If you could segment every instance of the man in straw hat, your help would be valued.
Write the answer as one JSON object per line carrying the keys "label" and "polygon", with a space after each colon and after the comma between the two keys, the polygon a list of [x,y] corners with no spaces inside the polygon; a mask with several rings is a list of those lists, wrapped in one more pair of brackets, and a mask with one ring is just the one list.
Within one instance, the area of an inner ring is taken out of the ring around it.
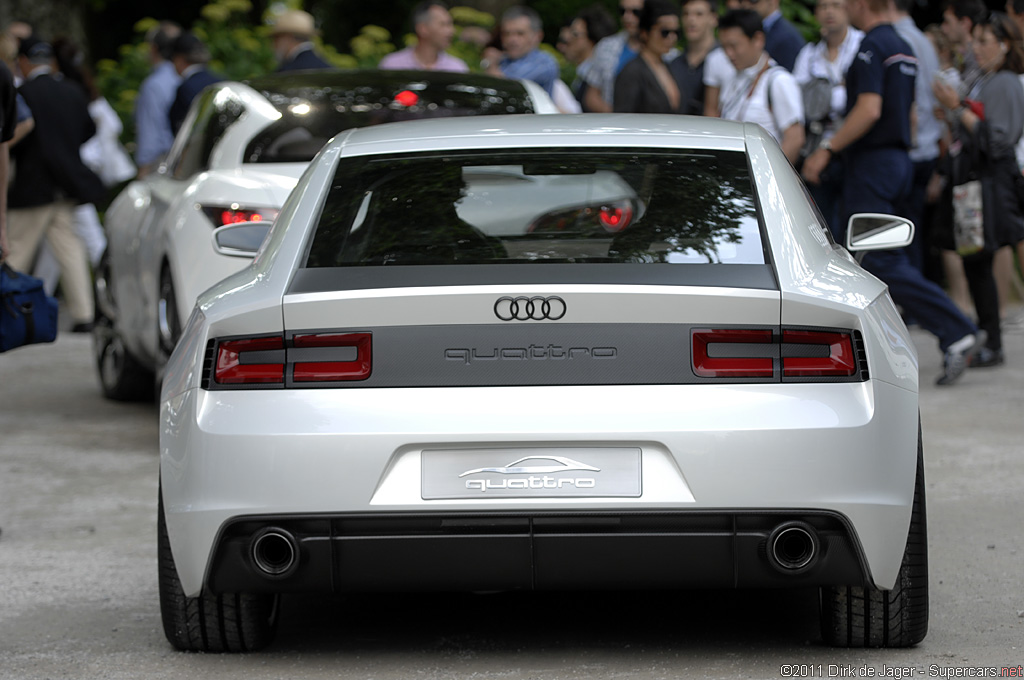
{"label": "man in straw hat", "polygon": [[316,53],[311,38],[319,33],[314,26],[314,18],[308,13],[301,10],[287,10],[278,16],[272,26],[270,34],[275,55],[279,63],[278,72],[298,70],[325,69],[332,67]]}

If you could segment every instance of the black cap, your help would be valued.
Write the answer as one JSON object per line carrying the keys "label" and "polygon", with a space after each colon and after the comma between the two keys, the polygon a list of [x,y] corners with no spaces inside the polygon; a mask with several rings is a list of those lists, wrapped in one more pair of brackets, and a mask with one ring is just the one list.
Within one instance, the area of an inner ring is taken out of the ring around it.
{"label": "black cap", "polygon": [[52,46],[48,43],[34,36],[30,36],[19,41],[18,54],[25,57],[34,62],[46,62],[54,58],[54,54]]}

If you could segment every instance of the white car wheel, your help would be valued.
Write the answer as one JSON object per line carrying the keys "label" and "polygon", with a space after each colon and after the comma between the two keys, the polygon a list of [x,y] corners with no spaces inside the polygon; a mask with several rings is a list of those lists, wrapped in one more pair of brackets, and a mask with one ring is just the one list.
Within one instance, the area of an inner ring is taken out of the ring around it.
{"label": "white car wheel", "polygon": [[110,281],[110,267],[108,258],[104,256],[95,274],[96,320],[93,330],[93,344],[98,376],[104,396],[109,399],[121,401],[141,401],[153,399],[154,394],[154,375],[135,359],[126,348],[117,330],[117,307]]}

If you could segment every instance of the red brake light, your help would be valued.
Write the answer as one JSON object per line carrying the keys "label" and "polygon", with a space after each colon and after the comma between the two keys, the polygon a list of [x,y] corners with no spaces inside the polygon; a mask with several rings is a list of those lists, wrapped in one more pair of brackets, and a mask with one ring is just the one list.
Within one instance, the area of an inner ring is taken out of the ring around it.
{"label": "red brake light", "polygon": [[[284,365],[283,338],[277,337],[252,338],[222,341],[218,344],[214,376],[216,382],[222,384],[271,384],[284,382]],[[277,356],[272,353],[276,350],[281,350]]]}
{"label": "red brake light", "polygon": [[616,233],[621,231],[627,227],[632,221],[633,213],[632,206],[628,201],[615,206],[603,206],[600,210],[598,217],[601,224],[608,232]]}
{"label": "red brake light", "polygon": [[[782,337],[784,345],[783,354],[783,376],[790,377],[853,376],[857,369],[857,364],[850,334],[838,332],[792,330],[785,330]],[[818,356],[787,356],[787,345],[821,346],[821,352],[813,352],[813,348],[806,346],[806,353]]]}
{"label": "red brake light", "polygon": [[767,329],[695,329],[691,331],[692,364],[695,375],[707,378],[779,378],[776,367],[781,365],[781,379],[852,378],[859,374],[862,379],[867,379],[867,369],[858,359],[852,332],[839,330],[819,330],[795,328],[773,332]]}
{"label": "red brake light", "polygon": [[419,96],[415,93],[409,90],[403,90],[397,94],[394,98],[396,102],[404,106],[409,107],[415,105],[419,100]]}
{"label": "red brake light", "polygon": [[767,329],[763,330],[745,329],[698,329],[692,331],[692,352],[694,373],[699,377],[720,378],[738,378],[742,377],[771,378],[774,374],[773,360],[771,356],[742,356],[743,351],[723,352],[729,356],[710,356],[709,345],[720,345],[753,344],[770,345],[772,341],[772,331]]}
{"label": "red brake light", "polygon": [[280,212],[274,208],[243,209],[236,205],[230,206],[203,206],[203,212],[211,221],[215,228],[231,224],[235,224],[244,222],[271,221],[275,220]]}
{"label": "red brake light", "polygon": [[[366,380],[370,375],[372,366],[371,349],[371,333],[349,333],[347,334],[314,334],[294,336],[293,342],[296,349],[317,348],[342,350],[351,347],[355,352],[348,352],[353,356],[314,361],[295,361],[293,375],[295,382],[321,382]],[[326,359],[327,351],[318,353]]]}

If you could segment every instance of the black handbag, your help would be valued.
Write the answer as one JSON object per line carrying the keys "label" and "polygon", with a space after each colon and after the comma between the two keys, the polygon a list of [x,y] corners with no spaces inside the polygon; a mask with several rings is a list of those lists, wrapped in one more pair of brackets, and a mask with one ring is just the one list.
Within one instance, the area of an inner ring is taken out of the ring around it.
{"label": "black handbag", "polygon": [[0,267],[0,353],[28,344],[53,342],[56,338],[57,332],[58,304],[56,299],[46,294],[41,280],[23,273],[16,272],[4,262]]}

